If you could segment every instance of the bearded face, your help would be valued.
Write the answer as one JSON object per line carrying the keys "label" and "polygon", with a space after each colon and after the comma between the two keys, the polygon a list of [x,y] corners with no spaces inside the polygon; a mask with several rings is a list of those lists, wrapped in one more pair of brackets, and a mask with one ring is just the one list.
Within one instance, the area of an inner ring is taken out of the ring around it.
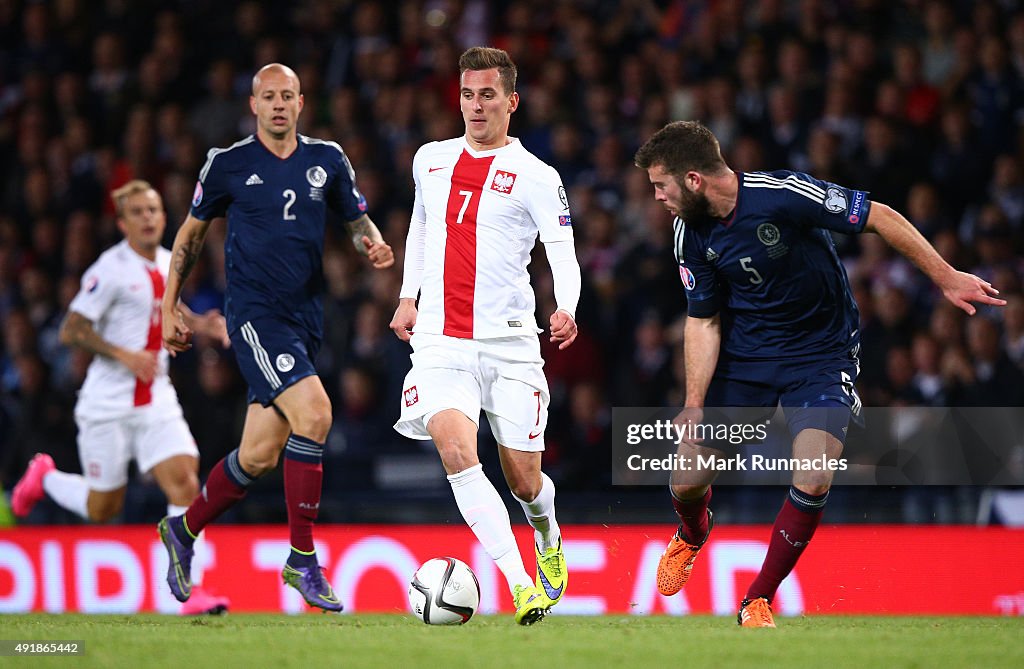
{"label": "bearded face", "polygon": [[683,186],[676,177],[666,171],[663,166],[657,165],[648,168],[649,178],[655,190],[655,199],[661,202],[673,214],[680,217],[685,221],[695,221],[709,216],[710,202],[704,194],[692,192]]}
{"label": "bearded face", "polygon": [[710,217],[710,203],[708,198],[702,193],[698,193],[692,192],[685,188],[680,188],[678,201],[676,204],[676,215],[686,221],[695,221]]}

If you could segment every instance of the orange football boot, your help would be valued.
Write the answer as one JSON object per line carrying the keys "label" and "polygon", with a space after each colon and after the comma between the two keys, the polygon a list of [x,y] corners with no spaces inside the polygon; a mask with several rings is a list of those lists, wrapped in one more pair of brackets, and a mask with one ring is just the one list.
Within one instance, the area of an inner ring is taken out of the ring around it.
{"label": "orange football boot", "polygon": [[737,622],[741,627],[750,628],[774,628],[776,627],[770,605],[767,599],[762,597],[751,599],[744,599],[741,604],[737,617]]}
{"label": "orange football boot", "polygon": [[679,592],[688,581],[697,555],[706,541],[713,527],[713,514],[708,508],[708,531],[703,540],[698,544],[690,544],[683,537],[683,528],[681,524],[660,559],[657,571],[657,586],[660,593],[665,596],[670,596]]}

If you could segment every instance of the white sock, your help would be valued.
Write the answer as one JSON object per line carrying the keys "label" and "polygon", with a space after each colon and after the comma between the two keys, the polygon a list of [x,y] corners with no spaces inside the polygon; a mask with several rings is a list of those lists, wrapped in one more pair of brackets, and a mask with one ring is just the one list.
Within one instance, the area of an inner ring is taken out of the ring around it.
{"label": "white sock", "polygon": [[78,515],[84,519],[88,520],[88,513],[87,502],[89,494],[89,486],[87,481],[83,476],[76,474],[71,474],[56,470],[52,470],[43,477],[43,487],[48,496],[60,506]]}
{"label": "white sock", "polygon": [[[205,532],[200,532],[193,544],[194,555],[192,563],[191,574],[191,578],[193,586],[200,586],[202,582],[205,568],[208,564],[208,548],[205,541]],[[179,516],[184,514],[188,507],[175,505],[168,502],[167,509],[168,515],[175,516]]]}
{"label": "white sock", "polygon": [[516,498],[522,506],[528,521],[535,530],[535,542],[542,553],[548,548],[557,546],[560,536],[560,530],[555,518],[554,500],[555,496],[555,486],[549,477],[541,472],[542,486],[536,498],[529,502]]}
{"label": "white sock", "polygon": [[447,477],[452,487],[459,510],[483,547],[492,558],[504,575],[511,591],[517,585],[527,587],[534,585],[533,579],[527,574],[512,531],[508,512],[497,491],[482,471],[482,465],[478,464],[461,472]]}

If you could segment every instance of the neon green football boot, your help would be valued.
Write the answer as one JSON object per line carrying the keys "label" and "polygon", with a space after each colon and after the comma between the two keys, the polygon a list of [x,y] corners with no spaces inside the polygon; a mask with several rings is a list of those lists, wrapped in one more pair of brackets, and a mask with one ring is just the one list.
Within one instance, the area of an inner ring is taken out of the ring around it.
{"label": "neon green football boot", "polygon": [[556,546],[547,548],[542,555],[539,548],[535,543],[535,550],[537,567],[536,586],[544,594],[548,608],[558,603],[563,596],[567,582],[567,567],[561,539],[560,537]]}
{"label": "neon green football boot", "polygon": [[518,585],[513,590],[514,603],[516,607],[515,622],[520,625],[528,626],[540,621],[548,612],[547,599],[542,590],[534,586],[525,587]]}

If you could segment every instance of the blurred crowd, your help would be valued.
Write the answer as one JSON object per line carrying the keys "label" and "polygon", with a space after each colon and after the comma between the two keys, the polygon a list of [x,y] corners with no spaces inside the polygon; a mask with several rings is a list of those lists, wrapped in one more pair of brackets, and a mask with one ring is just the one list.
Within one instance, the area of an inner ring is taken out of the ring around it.
{"label": "blurred crowd", "polygon": [[[371,273],[340,228],[329,232],[324,259],[326,338],[318,364],[337,416],[327,447],[325,501],[348,490],[435,489],[444,483],[430,445],[403,440],[392,431],[410,351],[386,327],[397,302],[412,193],[411,158],[421,143],[460,135],[457,58],[465,47],[483,44],[506,48],[518,65],[521,102],[510,133],[560,172],[569,195],[584,286],[578,315],[580,337],[571,349],[557,353],[542,339],[552,397],[545,466],[567,500],[609,490],[611,406],[679,406],[684,393],[682,320],[686,302],[672,254],[671,221],[631,156],[644,139],[671,119],[701,119],[717,134],[728,163],[736,170],[794,169],[861,190],[903,212],[954,266],[991,280],[1010,304],[969,318],[943,301],[926,279],[873,234],[836,239],[861,308],[863,347],[859,391],[866,405],[1024,406],[1024,10],[1013,0],[844,0],[510,0],[500,4],[477,0],[301,0],[290,2],[0,0],[0,417],[0,479],[8,492],[34,451],[50,451],[62,469],[78,468],[72,407],[88,358],[59,344],[57,330],[85,268],[118,237],[108,192],[132,178],[146,178],[162,192],[168,213],[167,246],[185,215],[207,149],[230,144],[255,130],[247,102],[253,71],[270,61],[289,63],[300,75],[305,102],[299,132],[338,141],[347,152],[376,222],[400,259],[392,271]],[[246,396],[231,353],[204,342],[174,362],[172,374],[207,468],[237,445]],[[222,307],[224,226],[214,226],[183,296],[195,312]],[[531,264],[541,324],[554,309],[550,277],[542,249]],[[862,497],[893,507],[892,497],[874,493]]]}

